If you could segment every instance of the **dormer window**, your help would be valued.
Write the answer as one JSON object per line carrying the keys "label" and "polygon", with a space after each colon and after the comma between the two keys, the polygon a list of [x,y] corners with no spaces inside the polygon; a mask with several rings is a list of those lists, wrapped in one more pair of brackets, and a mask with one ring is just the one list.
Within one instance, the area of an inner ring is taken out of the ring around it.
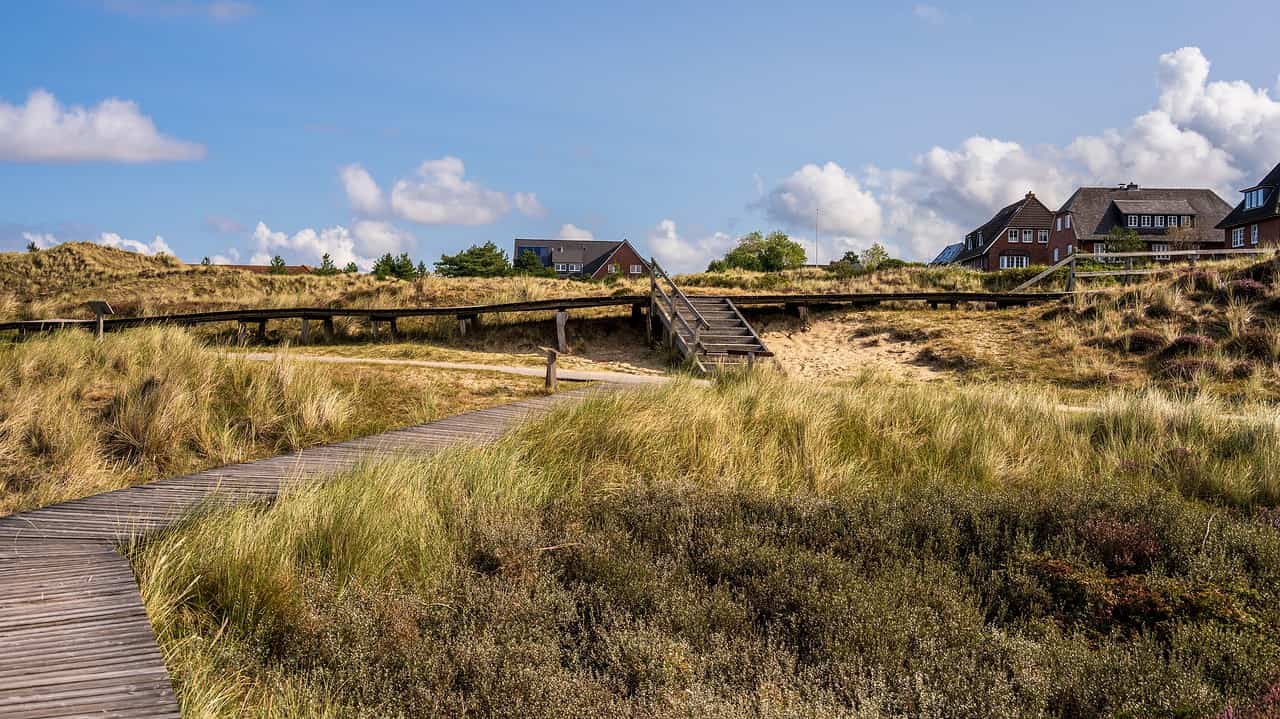
{"label": "dormer window", "polygon": [[1267,192],[1263,187],[1245,192],[1245,210],[1261,207],[1265,203]]}
{"label": "dormer window", "polygon": [[1146,228],[1151,227],[1152,219],[1150,215],[1141,215],[1141,227]]}
{"label": "dormer window", "polygon": [[1192,227],[1192,216],[1181,216],[1181,227]]}
{"label": "dormer window", "polygon": [[1129,215],[1127,219],[1127,224],[1129,228],[1134,228],[1138,227],[1139,217],[1136,215]]}
{"label": "dormer window", "polygon": [[1171,215],[1167,217],[1168,227],[1174,228],[1178,227],[1178,216]]}
{"label": "dormer window", "polygon": [[1159,228],[1163,228],[1165,224],[1165,216],[1161,215],[1154,216],[1155,227]]}

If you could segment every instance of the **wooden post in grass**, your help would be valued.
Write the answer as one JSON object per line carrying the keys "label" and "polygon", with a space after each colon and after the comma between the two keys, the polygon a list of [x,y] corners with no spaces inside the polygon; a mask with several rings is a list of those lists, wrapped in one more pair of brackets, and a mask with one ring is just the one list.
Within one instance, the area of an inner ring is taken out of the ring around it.
{"label": "wooden post in grass", "polygon": [[257,337],[259,341],[265,342],[267,335],[267,320],[262,319],[258,321],[257,333]]}
{"label": "wooden post in grass", "polygon": [[1071,255],[1069,266],[1069,272],[1066,287],[1066,292],[1073,292],[1075,287],[1076,277],[1076,256],[1074,252]]}
{"label": "wooden post in grass", "polygon": [[324,339],[326,343],[333,343],[335,332],[333,316],[329,316],[322,319],[322,331]]}
{"label": "wooden post in grass", "polygon": [[310,322],[309,318],[303,317],[301,320],[300,342],[303,346],[309,344],[310,338]]}
{"label": "wooden post in grass", "polygon": [[369,318],[371,338],[374,342],[378,339],[379,325],[379,321],[375,316],[370,316]]}
{"label": "wooden post in grass", "polygon": [[390,337],[394,340],[398,338],[399,333],[398,332],[397,317],[392,317],[388,319]]}
{"label": "wooden post in grass", "polygon": [[557,351],[561,353],[567,353],[567,348],[566,327],[568,316],[568,312],[563,309],[559,309],[555,316]]}
{"label": "wooden post in grass", "polygon": [[238,346],[242,346],[246,344],[247,338],[247,323],[243,320],[239,320],[237,324],[236,341]]}
{"label": "wooden post in grass", "polygon": [[95,314],[95,335],[97,340],[102,341],[104,334],[104,316],[109,315],[115,315],[114,311],[108,303],[104,301],[90,301],[88,304]]}
{"label": "wooden post in grass", "polygon": [[545,389],[550,392],[557,388],[557,363],[559,352],[549,347],[542,347],[546,354],[547,361],[545,379]]}

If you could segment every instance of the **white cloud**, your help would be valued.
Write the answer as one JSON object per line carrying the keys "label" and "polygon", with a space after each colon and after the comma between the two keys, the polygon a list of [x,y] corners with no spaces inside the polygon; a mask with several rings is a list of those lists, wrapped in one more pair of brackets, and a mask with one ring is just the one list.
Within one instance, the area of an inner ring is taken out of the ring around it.
{"label": "white cloud", "polygon": [[524,215],[537,218],[545,217],[546,213],[546,209],[540,202],[537,197],[536,193],[527,193],[517,192],[514,196],[515,207]]}
{"label": "white cloud", "polygon": [[204,156],[204,146],[160,134],[151,118],[142,114],[134,102],[113,98],[105,100],[92,108],[62,106],[52,94],[42,89],[31,92],[24,105],[12,105],[0,100],[0,161],[37,162],[64,162],[97,161],[133,163],[198,159]]}
{"label": "white cloud", "polygon": [[226,254],[215,254],[209,260],[213,264],[227,265],[228,264],[238,264],[241,256],[237,248],[232,247],[227,249]]}
{"label": "white cloud", "polygon": [[395,254],[405,251],[416,243],[416,238],[411,234],[388,222],[372,220],[359,220],[353,224],[351,229],[355,242],[355,248],[358,253],[369,257],[378,256],[389,252]]}
{"label": "white cloud", "polygon": [[156,235],[151,243],[128,239],[114,232],[102,232],[94,242],[106,246],[142,254],[162,254],[175,255],[172,250],[160,235]]}
{"label": "white cloud", "polygon": [[47,249],[60,243],[52,233],[42,233],[22,232],[21,236],[24,243],[34,243],[38,249]]}
{"label": "white cloud", "polygon": [[807,164],[779,183],[760,201],[769,219],[794,227],[813,227],[816,221],[820,230],[854,238],[879,236],[881,229],[881,210],[873,195],[861,187],[859,181],[834,162],[829,162],[824,165]]}
{"label": "white cloud", "polygon": [[927,23],[937,25],[942,24],[945,20],[945,13],[935,5],[921,3],[914,5],[912,12],[913,16]]}
{"label": "white cloud", "polygon": [[1055,210],[1078,185],[1115,185],[1131,181],[1147,186],[1212,188],[1231,204],[1238,200],[1236,189],[1260,178],[1280,160],[1280,105],[1267,91],[1242,82],[1209,81],[1210,64],[1198,48],[1184,48],[1160,56],[1156,106],[1123,127],[1085,134],[1062,146],[1031,146],[1004,139],[974,136],[954,148],[934,147],[919,155],[911,169],[865,168],[854,175],[834,163],[804,165],[755,202],[769,218],[794,232],[813,231],[815,208],[821,207],[822,259],[844,246],[858,249],[876,240],[912,259],[930,259],[943,245],[960,240],[965,232],[989,218],[994,211],[1032,191]]}
{"label": "white cloud", "polygon": [[436,160],[425,161],[417,169],[417,178],[397,180],[391,192],[391,207],[401,217],[421,224],[434,225],[481,225],[493,223],[510,210],[511,204],[504,193],[488,189],[474,182],[464,179],[465,169],[462,160],[451,156]]}
{"label": "white cloud", "polygon": [[736,240],[721,231],[707,236],[694,239],[686,239],[680,235],[675,222],[670,219],[664,219],[647,234],[648,246],[665,270],[672,272],[690,272],[705,269],[706,264],[712,259],[721,256],[736,244]]}
{"label": "white cloud", "polygon": [[353,261],[364,270],[372,266],[372,260],[357,254],[353,236],[346,227],[338,226],[317,230],[310,228],[300,230],[292,235],[272,230],[260,221],[253,232],[254,252],[251,258],[251,264],[268,264],[274,255],[280,254],[289,260],[311,264],[318,264],[324,254],[328,253],[335,264],[341,267]]}
{"label": "white cloud", "polygon": [[562,225],[557,235],[557,239],[576,239],[589,240],[594,239],[593,233],[587,229],[578,227],[570,223],[567,223]]}
{"label": "white cloud", "polygon": [[358,164],[352,164],[341,168],[340,175],[348,200],[353,208],[358,212],[368,215],[375,216],[381,214],[385,209],[385,201],[382,191],[374,180],[364,168]]}

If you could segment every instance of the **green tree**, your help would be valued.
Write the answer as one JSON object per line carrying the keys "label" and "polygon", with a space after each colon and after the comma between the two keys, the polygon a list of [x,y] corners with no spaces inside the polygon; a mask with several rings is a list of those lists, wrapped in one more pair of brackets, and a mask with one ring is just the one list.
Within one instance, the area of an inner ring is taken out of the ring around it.
{"label": "green tree", "polygon": [[283,275],[287,273],[286,264],[284,260],[280,255],[276,255],[271,259],[269,273],[275,275]]}
{"label": "green tree", "polygon": [[509,274],[511,267],[506,254],[491,241],[481,245],[475,245],[454,255],[442,255],[441,259],[434,263],[437,274],[448,277],[493,277]]}
{"label": "green tree", "polygon": [[544,265],[536,252],[526,249],[516,259],[513,264],[513,273],[519,275],[555,277],[556,275],[554,268]]}
{"label": "green tree", "polygon": [[28,242],[26,248],[29,253],[35,253],[39,252],[39,247],[36,242],[33,240]]}
{"label": "green tree", "polygon": [[783,232],[777,230],[764,237],[758,230],[741,237],[735,247],[728,252],[722,260],[713,261],[707,269],[714,272],[734,268],[752,271],[775,272],[800,266],[804,264],[806,257],[803,247],[793,241]]}
{"label": "green tree", "polygon": [[384,280],[390,278],[394,278],[402,280],[413,280],[418,276],[416,267],[407,253],[402,253],[398,256],[394,256],[387,252],[373,264],[373,273],[377,279]]}
{"label": "green tree", "polygon": [[890,259],[890,255],[880,243],[875,243],[861,253],[861,263],[864,268],[873,272],[883,264]]}
{"label": "green tree", "polygon": [[431,273],[423,261],[419,261],[417,268],[417,275],[419,278],[428,276]]}
{"label": "green tree", "polygon": [[1145,248],[1145,244],[1135,229],[1119,226],[1115,226],[1108,232],[1106,246],[1108,252],[1142,252]]}
{"label": "green tree", "polygon": [[211,259],[207,256],[202,258],[200,264],[203,266],[211,266]]}
{"label": "green tree", "polygon": [[359,270],[355,262],[349,262],[343,269],[343,273],[350,274],[358,274]]}
{"label": "green tree", "polygon": [[316,269],[315,274],[325,276],[337,275],[338,270],[329,253],[323,253],[320,266]]}
{"label": "green tree", "polygon": [[826,269],[837,276],[843,278],[850,277],[858,273],[862,270],[862,265],[860,255],[855,251],[848,251],[839,259],[829,263]]}

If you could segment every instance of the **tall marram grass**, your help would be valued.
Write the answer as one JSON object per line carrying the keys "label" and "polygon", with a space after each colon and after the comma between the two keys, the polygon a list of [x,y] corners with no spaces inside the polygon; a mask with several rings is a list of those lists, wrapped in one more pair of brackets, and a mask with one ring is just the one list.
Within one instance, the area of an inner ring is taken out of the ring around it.
{"label": "tall marram grass", "polygon": [[892,386],[868,376],[845,388],[820,387],[762,373],[702,387],[689,383],[598,396],[530,423],[495,444],[363,467],[323,487],[299,489],[270,508],[247,507],[198,518],[134,550],[143,590],[190,716],[1053,716],[1272,716],[1280,690],[1280,436],[1267,416],[1225,416],[1210,401],[1178,402],[1153,394],[1113,398],[1097,412],[1068,412],[1030,396],[992,396],[976,390]]}
{"label": "tall marram grass", "polygon": [[197,343],[190,335],[176,328],[151,328],[108,334],[100,344],[82,332],[65,332],[0,347],[0,514],[113,488],[129,482],[179,473],[197,466],[235,462],[253,455],[289,450],[327,438],[347,422],[352,410],[350,396],[335,388],[320,367],[278,360],[272,363],[250,362],[227,357]]}

